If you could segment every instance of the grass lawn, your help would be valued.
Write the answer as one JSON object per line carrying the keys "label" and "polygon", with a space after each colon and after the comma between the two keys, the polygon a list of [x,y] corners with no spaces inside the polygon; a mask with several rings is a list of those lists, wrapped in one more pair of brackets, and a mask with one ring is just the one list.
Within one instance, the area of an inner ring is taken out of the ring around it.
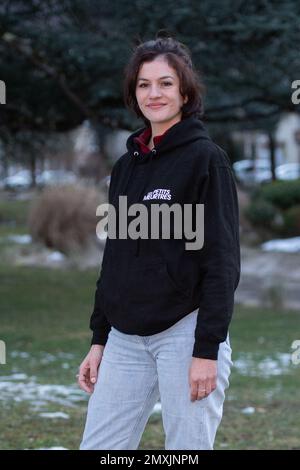
{"label": "grass lawn", "polygon": [[[1,426],[0,449],[38,448],[60,446],[70,449],[78,448],[85,417],[88,395],[79,392],[74,378],[80,363],[89,348],[90,334],[88,326],[97,272],[93,270],[82,272],[71,270],[62,271],[53,269],[1,266],[0,271],[1,323],[1,339],[5,341],[7,350],[7,364],[0,367],[2,377],[2,405],[0,413]],[[300,366],[292,365],[289,359],[292,341],[300,338],[299,313],[240,308],[236,307],[231,329],[231,342],[235,366],[232,371],[231,382],[224,408],[224,416],[216,438],[216,449],[283,449],[300,448],[299,410]],[[164,448],[164,435],[160,415],[153,415],[148,422],[140,444],[143,449]],[[43,412],[64,412],[69,418],[46,418],[39,415]]]}
{"label": "grass lawn", "polygon": [[[98,270],[92,269],[84,271],[11,266],[5,262],[0,262],[0,340],[5,341],[7,353],[6,364],[0,366],[0,418],[1,424],[0,449],[35,449],[59,446],[69,449],[78,449],[85,420],[88,396],[78,388],[75,377],[79,365],[89,349],[91,334],[88,327]],[[300,444],[300,365],[291,364],[292,342],[300,337],[299,312],[236,307],[230,333],[234,364],[224,409],[224,416],[218,431],[215,445],[215,449],[300,449]],[[2,237],[10,233],[29,233],[24,224],[26,212],[26,204],[15,202],[0,205],[2,216],[0,231]],[[160,414],[151,415],[140,444],[140,449],[164,449],[164,435]],[[15,226],[2,222],[12,219],[18,220]],[[50,417],[41,413],[61,413]],[[2,238],[0,249],[6,245]]]}

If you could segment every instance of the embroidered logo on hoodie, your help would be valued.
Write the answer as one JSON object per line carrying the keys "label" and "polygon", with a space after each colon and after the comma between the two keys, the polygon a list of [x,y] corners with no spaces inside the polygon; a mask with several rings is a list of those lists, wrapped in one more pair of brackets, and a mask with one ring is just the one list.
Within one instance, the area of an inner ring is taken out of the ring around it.
{"label": "embroidered logo on hoodie", "polygon": [[143,198],[143,200],[156,199],[160,199],[171,200],[171,190],[169,189],[159,189],[161,188],[148,192]]}

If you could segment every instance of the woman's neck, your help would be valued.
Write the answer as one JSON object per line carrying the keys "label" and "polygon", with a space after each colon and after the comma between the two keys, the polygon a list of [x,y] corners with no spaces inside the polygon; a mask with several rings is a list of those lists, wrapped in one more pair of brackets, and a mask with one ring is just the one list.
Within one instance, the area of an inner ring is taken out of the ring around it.
{"label": "woman's neck", "polygon": [[152,138],[151,136],[148,144],[148,146],[151,150],[154,146],[154,143],[152,139]]}

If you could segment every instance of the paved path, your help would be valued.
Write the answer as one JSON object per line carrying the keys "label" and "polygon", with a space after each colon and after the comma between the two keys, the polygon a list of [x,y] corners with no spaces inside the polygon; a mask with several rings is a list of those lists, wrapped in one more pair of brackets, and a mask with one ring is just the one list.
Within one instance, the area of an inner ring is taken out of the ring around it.
{"label": "paved path", "polygon": [[271,306],[280,308],[281,306],[288,309],[298,309],[300,314],[300,253],[266,252],[258,248],[251,248],[243,246],[241,248],[241,279],[235,295],[235,302],[254,306]]}

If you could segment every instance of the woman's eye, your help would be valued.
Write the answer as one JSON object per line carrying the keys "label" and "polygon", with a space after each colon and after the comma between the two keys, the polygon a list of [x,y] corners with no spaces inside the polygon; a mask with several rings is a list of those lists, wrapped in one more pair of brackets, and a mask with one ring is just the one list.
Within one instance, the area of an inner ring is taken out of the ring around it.
{"label": "woman's eye", "polygon": [[[172,83],[170,82],[163,82],[163,85],[168,85],[169,86],[170,85],[171,87]],[[142,84],[139,86],[143,88],[149,86],[146,84]]]}

